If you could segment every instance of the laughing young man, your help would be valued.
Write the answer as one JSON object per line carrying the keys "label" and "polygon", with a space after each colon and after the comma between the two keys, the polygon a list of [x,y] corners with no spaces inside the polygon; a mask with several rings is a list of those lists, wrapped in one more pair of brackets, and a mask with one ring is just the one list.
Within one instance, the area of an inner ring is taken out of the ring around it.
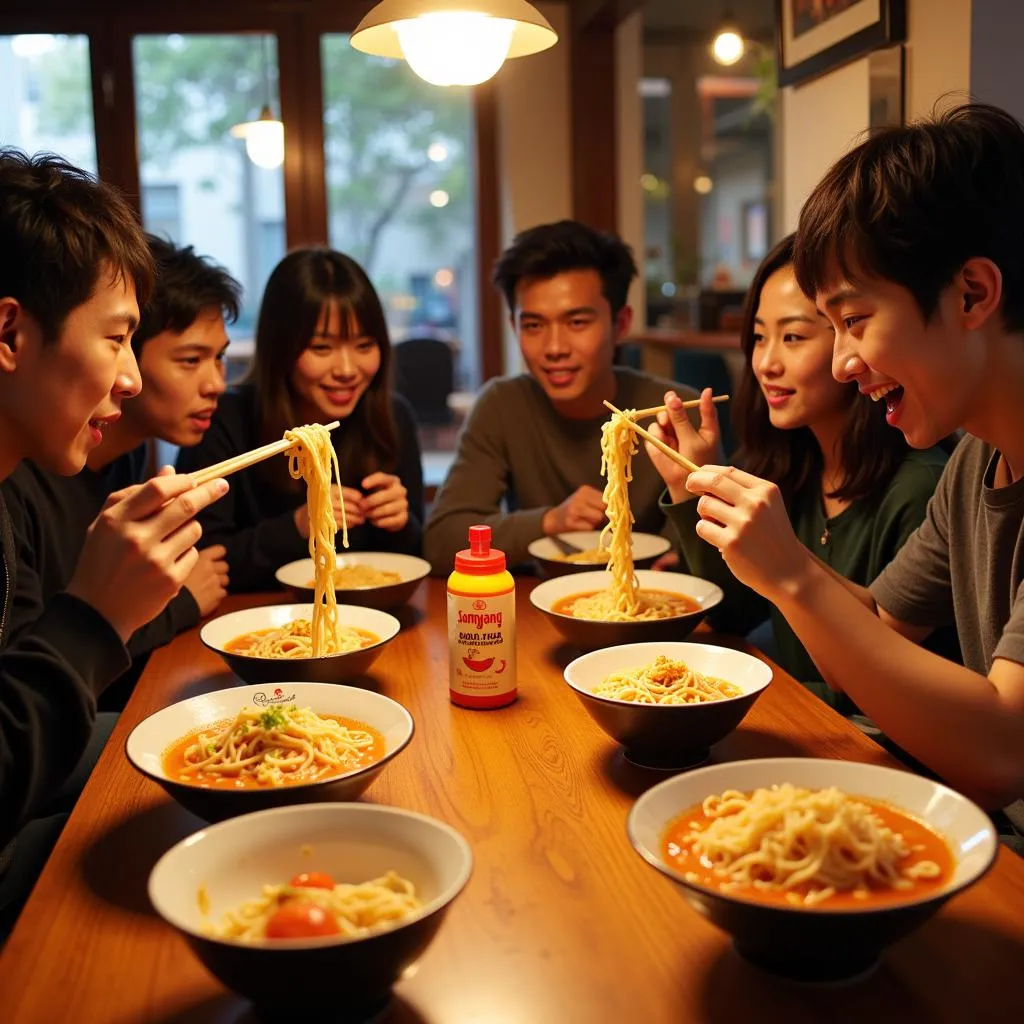
{"label": "laughing young man", "polygon": [[[153,261],[131,211],[117,193],[57,158],[0,150],[0,479],[5,479],[25,458],[61,475],[78,473],[120,413],[121,403],[139,392],[139,375],[130,340],[153,282]],[[194,546],[200,532],[193,515],[228,490],[224,480],[193,489],[189,476],[163,475],[146,484],[113,494],[91,526],[68,586],[53,596],[31,628],[10,639],[6,627],[18,574],[9,517],[0,501],[0,809],[0,846],[56,792],[80,760],[92,732],[97,694],[129,665],[125,641],[174,597],[199,558]]]}
{"label": "laughing young man", "polygon": [[[18,562],[18,581],[8,629],[17,636],[39,617],[47,601],[64,588],[73,575],[90,526],[113,491],[148,479],[155,470],[153,451],[157,439],[182,447],[196,446],[203,437],[225,389],[223,359],[228,343],[225,322],[237,318],[240,286],[224,269],[195,254],[191,247],[179,248],[161,238],[146,236],[156,267],[155,287],[131,342],[141,377],[141,393],[123,403],[120,418],[104,427],[102,440],[89,454],[86,468],[75,476],[62,476],[25,461],[0,487],[13,523]],[[169,640],[215,609],[226,593],[228,579],[223,547],[204,548],[180,592],[156,619],[142,627],[127,644],[134,658]]]}
{"label": "laughing young man", "polygon": [[[629,248],[619,239],[571,220],[531,228],[518,236],[497,263],[493,280],[506,298],[527,373],[493,380],[483,388],[461,433],[456,458],[436,500],[424,534],[424,553],[437,573],[449,572],[456,552],[465,547],[468,527],[479,522],[491,525],[494,545],[515,565],[528,561],[528,545],[538,538],[567,531],[600,529],[605,523],[600,449],[601,427],[609,416],[604,400],[626,409],[660,405],[671,388],[695,396],[689,389],[613,364],[616,345],[629,334],[633,313],[627,302],[628,288],[637,271]],[[636,458],[630,496],[637,531],[661,532],[665,519],[658,506],[662,481],[648,460]]]}
{"label": "laughing young man", "polygon": [[[1020,831],[1024,788],[1024,262],[1024,129],[1010,114],[975,104],[951,110],[936,120],[881,132],[841,159],[813,192],[800,217],[795,264],[802,288],[816,300],[835,330],[833,374],[887,405],[887,419],[915,448],[927,448],[959,426],[967,432],[948,464],[922,525],[868,589],[836,578],[795,539],[775,486],[735,470],[709,466],[689,477],[687,488],[700,495],[698,535],[720,550],[735,576],[778,605],[832,687],[848,693],[899,745],[989,809],[1005,807]],[[948,662],[918,646],[936,627],[953,623],[958,629],[965,667]]]}

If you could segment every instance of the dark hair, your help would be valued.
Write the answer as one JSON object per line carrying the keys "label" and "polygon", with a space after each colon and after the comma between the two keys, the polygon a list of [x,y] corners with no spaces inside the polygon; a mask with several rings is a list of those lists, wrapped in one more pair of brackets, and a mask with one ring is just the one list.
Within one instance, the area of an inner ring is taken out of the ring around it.
{"label": "dark hair", "polygon": [[56,341],[70,312],[90,299],[105,268],[117,279],[133,285],[139,306],[144,308],[153,288],[154,264],[136,215],[118,191],[53,154],[41,154],[31,157],[16,148],[0,148],[0,295],[14,297],[39,324],[46,342]]}
{"label": "dark hair", "polygon": [[[314,335],[329,305],[338,305],[343,337],[365,336],[378,342],[381,367],[353,412],[335,433],[343,473],[361,478],[376,470],[393,470],[397,459],[397,436],[389,388],[390,380],[391,345],[385,315],[379,298],[363,268],[349,257],[330,248],[297,249],[284,257],[271,274],[264,292],[256,329],[254,362],[250,378],[255,384],[262,432],[266,441],[278,439],[284,430],[296,424],[296,404],[290,381],[293,366]],[[287,475],[283,460],[267,460],[262,464],[278,486],[288,490],[300,486]]]}
{"label": "dark hair", "polygon": [[630,283],[638,274],[630,248],[614,234],[598,231],[572,219],[538,226],[519,233],[496,263],[493,275],[494,284],[504,293],[510,311],[515,310],[515,292],[517,284],[524,278],[549,278],[568,271],[586,269],[596,270],[602,279],[602,293],[609,303],[614,318],[626,304]]}
{"label": "dark hair", "polygon": [[143,310],[139,326],[133,337],[132,344],[137,357],[146,342],[166,330],[180,334],[189,328],[203,312],[216,308],[230,324],[238,318],[242,287],[222,266],[196,254],[192,246],[180,248],[169,241],[147,233],[146,239],[157,268],[155,287],[148,306]]}
{"label": "dark hair", "polygon": [[809,197],[800,214],[794,263],[801,289],[812,296],[837,283],[839,274],[852,282],[863,276],[882,278],[910,290],[926,322],[934,314],[941,293],[969,258],[986,257],[998,265],[1003,277],[1002,320],[1007,331],[1024,331],[1024,248],[1020,241],[1024,221],[1024,127],[1008,113],[989,105],[967,104],[913,125],[882,130],[836,162]]}
{"label": "dark hair", "polygon": [[[807,486],[820,480],[824,466],[820,447],[809,426],[783,431],[771,425],[768,406],[762,390],[751,369],[756,316],[765,282],[778,271],[794,263],[794,235],[789,235],[774,247],[758,268],[750,285],[743,316],[741,344],[748,365],[739,382],[733,413],[741,448],[738,459],[743,468],[755,475],[774,481],[780,488],[787,504]],[[902,433],[885,423],[885,403],[875,403],[859,393],[856,384],[837,385],[848,393],[848,413],[840,441],[840,461],[843,472],[842,482],[829,496],[852,502],[871,499],[883,493],[910,449]]]}

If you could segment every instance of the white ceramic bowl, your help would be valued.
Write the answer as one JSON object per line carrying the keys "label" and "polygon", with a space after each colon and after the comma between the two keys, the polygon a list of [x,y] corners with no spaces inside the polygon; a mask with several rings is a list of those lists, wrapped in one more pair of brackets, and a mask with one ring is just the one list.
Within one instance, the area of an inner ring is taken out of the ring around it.
{"label": "white ceramic bowl", "polygon": [[353,605],[337,605],[338,621],[341,625],[357,627],[379,636],[379,641],[373,645],[346,653],[331,654],[317,658],[289,659],[263,658],[226,651],[226,645],[242,634],[258,630],[281,627],[298,618],[311,619],[313,604],[269,605],[236,611],[216,617],[201,628],[200,637],[204,644],[222,656],[234,673],[247,682],[257,684],[275,683],[296,678],[314,682],[338,682],[358,676],[366,672],[387,644],[400,631],[400,623],[392,616],[379,610]]}
{"label": "white ceramic bowl", "polygon": [[[754,656],[724,647],[688,642],[655,642],[619,646],[593,651],[569,663],[563,676],[593,719],[605,732],[624,747],[626,756],[637,764],[664,769],[680,769],[700,764],[708,758],[710,746],[732,732],[773,678],[770,666]],[[741,696],[705,703],[684,705],[644,704],[597,696],[592,691],[612,673],[642,667],[654,661],[660,655],[682,661],[695,671],[731,682],[743,691]]]}
{"label": "white ceramic bowl", "polygon": [[[693,908],[732,936],[739,953],[767,971],[803,980],[824,981],[857,977],[872,969],[885,947],[913,931],[952,897],[978,881],[993,864],[999,843],[989,817],[969,800],[944,785],[907,771],[856,762],[803,758],[777,758],[714,765],[661,782],[637,800],[628,817],[628,833],[635,848],[647,862],[679,885]],[[886,801],[918,818],[943,835],[953,848],[956,864],[951,881],[935,893],[915,901],[881,906],[829,909],[826,903],[813,908],[762,904],[688,882],[683,874],[666,864],[661,853],[662,838],[670,823],[709,796],[733,789],[746,792],[787,782],[814,790],[835,786],[848,794]]]}
{"label": "white ceramic bowl", "polygon": [[[292,1021],[304,1012],[331,1010],[330,1014],[300,1019],[365,1020],[386,1003],[392,985],[429,945],[450,905],[467,883],[473,866],[469,843],[450,826],[426,816],[394,808],[365,804],[321,804],[280,808],[250,814],[206,828],[172,847],[156,864],[149,879],[149,897],[160,916],[180,932],[204,965],[228,988]],[[317,870],[329,872],[337,881],[362,882],[394,870],[414,883],[424,907],[396,926],[361,938],[322,938],[246,944],[234,939],[214,939],[203,933],[203,922],[218,923],[226,910],[260,894],[263,885],[286,882],[298,872]],[[204,918],[197,898],[201,888],[209,900],[209,916]]]}
{"label": "white ceramic bowl", "polygon": [[616,622],[583,619],[555,612],[551,609],[560,600],[575,594],[588,593],[605,589],[611,585],[611,574],[605,570],[567,575],[548,580],[535,587],[530,594],[532,604],[547,615],[569,642],[584,650],[652,641],[670,641],[684,639],[701,621],[708,611],[723,600],[723,592],[717,585],[697,577],[673,572],[637,570],[636,575],[641,589],[653,589],[682,594],[695,600],[701,606],[697,611],[659,620]]}
{"label": "white ceramic bowl", "polygon": [[[284,682],[275,686],[239,686],[195,696],[164,708],[140,722],[126,740],[126,754],[135,768],[161,785],[181,806],[210,821],[276,806],[322,800],[355,800],[409,743],[415,730],[412,717],[400,703],[373,691],[332,684]],[[280,704],[307,707],[318,713],[338,715],[368,724],[384,736],[385,754],[379,762],[346,774],[311,783],[268,789],[247,789],[231,790],[190,786],[168,777],[163,766],[163,754],[190,731],[234,716],[246,704],[265,709]]]}
{"label": "white ceramic bowl", "polygon": [[[528,547],[529,554],[534,558],[544,575],[549,578],[569,574],[590,571],[601,568],[601,564],[567,562],[559,558],[562,553],[552,537],[543,537],[532,542]],[[632,551],[635,568],[648,568],[659,557],[669,550],[671,545],[667,538],[653,534],[634,532],[632,536]],[[574,531],[560,534],[557,537],[582,550],[598,548],[601,531]]]}
{"label": "white ceramic bowl", "polygon": [[[337,555],[337,567],[363,565],[400,574],[401,581],[380,586],[353,588],[335,587],[339,598],[353,604],[385,610],[403,605],[410,598],[421,582],[430,573],[430,564],[422,559],[411,555],[383,552],[344,552]],[[275,575],[278,582],[295,593],[300,600],[313,600],[314,590],[309,584],[313,577],[313,559],[305,558],[287,564],[278,569]]]}

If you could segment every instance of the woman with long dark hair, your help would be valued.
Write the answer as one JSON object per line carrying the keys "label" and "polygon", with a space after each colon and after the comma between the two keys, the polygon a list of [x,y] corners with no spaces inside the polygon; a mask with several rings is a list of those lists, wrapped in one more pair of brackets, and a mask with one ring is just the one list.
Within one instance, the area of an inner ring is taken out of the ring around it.
{"label": "woman with long dark hair", "polygon": [[[406,401],[389,390],[391,343],[381,303],[364,270],[348,256],[324,247],[291,251],[272,272],[265,290],[256,329],[254,364],[249,379],[221,399],[219,410],[201,445],[181,452],[177,470],[190,472],[280,438],[285,429],[303,423],[342,421],[332,436],[342,475],[341,486],[333,488],[337,520],[343,497],[352,549],[419,553],[423,513],[422,468],[413,412]],[[204,544],[224,544],[234,591],[272,587],[276,568],[307,553],[309,529],[303,482],[291,479],[284,458],[267,460],[233,477],[229,494],[216,512],[202,518]]]}
{"label": "woman with long dark hair", "polygon": [[[840,574],[862,585],[869,585],[921,522],[948,455],[943,449],[912,450],[901,433],[885,423],[885,405],[860,394],[855,384],[837,383],[831,372],[833,335],[827,321],[798,287],[793,269],[793,235],[780,242],[759,267],[751,284],[744,313],[741,342],[746,363],[731,410],[741,446],[735,462],[745,470],[779,485],[795,532],[806,547]],[[692,573],[719,583],[727,597],[708,617],[717,629],[744,634],[771,617],[778,664],[830,702],[849,712],[853,705],[827,688],[812,660],[784,619],[770,603],[735,580],[716,550],[696,536],[697,502],[684,486],[689,473],[648,444],[647,451],[668,486],[662,503],[679,534],[682,551]],[[716,463],[720,429],[708,389],[702,396],[700,429],[693,429],[675,394],[665,396],[669,412],[661,414],[651,432],[699,464]],[[956,656],[955,640],[948,632],[934,640],[942,652]]]}

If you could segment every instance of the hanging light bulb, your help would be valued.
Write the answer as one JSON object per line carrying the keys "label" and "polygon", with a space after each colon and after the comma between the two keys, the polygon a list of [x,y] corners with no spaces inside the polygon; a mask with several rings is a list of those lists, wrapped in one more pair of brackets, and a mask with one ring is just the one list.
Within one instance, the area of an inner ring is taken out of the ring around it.
{"label": "hanging light bulb", "polygon": [[264,84],[265,100],[257,120],[234,125],[230,130],[230,134],[236,138],[244,139],[246,151],[249,158],[255,165],[265,169],[273,169],[280,166],[284,159],[284,127],[282,122],[274,117],[270,104],[271,99],[269,41],[269,36],[262,36],[261,41],[261,61]]}
{"label": "hanging light bulb", "polygon": [[745,41],[736,27],[730,12],[726,12],[723,21],[713,39],[711,46],[711,53],[716,62],[724,66],[731,66],[738,62],[743,56],[745,51]]}
{"label": "hanging light bulb", "polygon": [[265,105],[262,109],[258,120],[235,125],[230,131],[233,137],[244,139],[247,155],[254,164],[265,169],[273,169],[280,166],[284,159],[284,127],[282,122],[274,117],[269,106]]}
{"label": "hanging light bulb", "polygon": [[492,78],[506,60],[539,52],[555,44],[558,37],[545,18],[526,0],[382,0],[359,24],[350,39],[353,48],[377,56],[405,59],[416,74],[431,84],[472,86]]}

